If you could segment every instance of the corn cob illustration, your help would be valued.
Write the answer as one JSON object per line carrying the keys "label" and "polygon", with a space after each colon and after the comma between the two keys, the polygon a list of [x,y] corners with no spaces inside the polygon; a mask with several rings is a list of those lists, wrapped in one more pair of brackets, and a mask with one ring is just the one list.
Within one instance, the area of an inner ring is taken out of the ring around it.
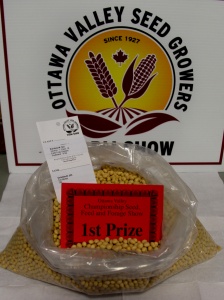
{"label": "corn cob illustration", "polygon": [[93,52],[89,52],[89,58],[91,59],[85,60],[85,62],[98,88],[101,94],[104,98],[111,98],[115,107],[117,108],[118,106],[114,98],[114,96],[117,92],[117,88],[107,67],[101,54],[98,54],[96,57]]}
{"label": "corn cob illustration", "polygon": [[156,60],[155,55],[146,55],[148,56],[144,59],[142,59],[136,70],[134,72],[133,82],[130,90],[130,94],[133,94],[139,91],[145,83],[147,80],[150,74],[151,74],[155,67],[155,64]]}
{"label": "corn cob illustration", "polygon": [[156,57],[153,53],[152,55],[148,54],[144,59],[143,58],[135,70],[134,69],[134,65],[137,58],[137,55],[127,70],[124,76],[122,84],[122,87],[125,94],[125,98],[124,99],[119,106],[120,107],[124,106],[123,105],[128,99],[133,98],[138,98],[142,96],[146,91],[149,85],[152,80],[157,74],[157,73],[150,77],[151,74],[155,68],[156,58]]}

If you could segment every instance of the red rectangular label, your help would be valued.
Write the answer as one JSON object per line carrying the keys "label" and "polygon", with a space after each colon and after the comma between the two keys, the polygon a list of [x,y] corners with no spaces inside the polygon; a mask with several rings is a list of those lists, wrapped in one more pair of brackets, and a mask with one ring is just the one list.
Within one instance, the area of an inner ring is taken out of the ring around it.
{"label": "red rectangular label", "polygon": [[163,200],[163,186],[159,185],[143,185],[111,184],[84,184],[62,183],[61,222],[61,248],[69,247],[75,243],[108,237],[112,239],[120,237],[127,238],[136,238],[139,240],[157,241],[161,240],[162,234]]}

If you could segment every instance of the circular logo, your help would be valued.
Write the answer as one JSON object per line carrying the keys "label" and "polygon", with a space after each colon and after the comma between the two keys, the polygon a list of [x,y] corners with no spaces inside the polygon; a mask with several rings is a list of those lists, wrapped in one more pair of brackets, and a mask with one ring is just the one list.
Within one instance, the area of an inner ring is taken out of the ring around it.
{"label": "circular logo", "polygon": [[77,131],[79,127],[77,123],[78,122],[73,121],[75,120],[69,119],[65,121],[63,125],[63,130],[67,132],[69,134],[73,134]]}
{"label": "circular logo", "polygon": [[[134,131],[127,131],[127,134],[134,134],[143,133],[162,123],[172,120],[172,117],[166,114],[158,113],[151,114],[154,111],[161,111],[167,109],[172,99],[175,86],[175,75],[173,66],[168,54],[161,44],[153,38],[145,33],[131,28],[112,28],[100,32],[90,37],[76,50],[71,59],[68,67],[66,81],[68,97],[72,106],[77,113],[72,115],[77,115],[81,116],[80,121],[84,134],[90,137],[103,137],[115,132],[121,127],[125,125],[132,125],[131,122],[136,121],[147,119],[147,125],[144,129],[136,126]],[[98,125],[103,120],[105,126],[103,130]],[[148,122],[150,112],[150,118],[155,121]],[[80,112],[87,112],[84,117]],[[108,132],[106,133],[99,132],[99,130]]]}

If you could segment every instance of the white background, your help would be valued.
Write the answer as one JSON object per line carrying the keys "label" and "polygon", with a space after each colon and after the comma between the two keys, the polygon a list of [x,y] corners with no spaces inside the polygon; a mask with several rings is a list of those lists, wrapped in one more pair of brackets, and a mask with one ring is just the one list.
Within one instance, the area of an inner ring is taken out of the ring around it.
{"label": "white background", "polygon": [[[177,118],[181,122],[169,122],[158,127],[146,134],[134,136],[133,140],[160,141],[175,141],[172,157],[165,157],[170,163],[183,162],[200,162],[209,164],[184,165],[174,167],[179,171],[217,171],[224,170],[224,165],[210,164],[208,163],[217,163],[220,159],[224,125],[224,89],[223,85],[224,63],[223,55],[224,51],[223,29],[224,25],[224,3],[220,1],[152,1],[133,1],[82,1],[82,7],[79,1],[67,0],[63,1],[7,0],[4,5],[9,69],[14,127],[15,131],[18,162],[22,164],[42,163],[44,158],[35,122],[66,117],[65,109],[53,110],[48,94],[47,85],[50,58],[56,44],[61,44],[75,49],[73,42],[64,36],[64,32],[70,27],[74,28],[74,22],[78,20],[82,22],[84,15],[91,16],[93,11],[101,12],[103,7],[125,6],[123,18],[127,17],[127,23],[112,23],[112,26],[121,25],[135,26],[130,22],[132,9],[139,6],[143,10],[147,10],[158,16],[171,25],[172,29],[170,35],[162,40],[165,46],[173,37],[180,36],[183,40],[183,45],[187,46],[194,70],[194,90],[192,99],[189,103],[187,112],[180,112],[171,107],[166,112]],[[6,86],[3,49],[0,49],[0,96],[2,105],[6,144],[10,172],[22,172],[35,169],[35,167],[15,167],[10,120],[8,108],[8,96]],[[107,140],[119,140],[119,136],[111,136]],[[72,110],[68,100],[66,110]],[[136,28],[143,30],[142,26],[136,24]],[[83,39],[88,38],[88,33]],[[93,29],[90,34],[94,33]]]}

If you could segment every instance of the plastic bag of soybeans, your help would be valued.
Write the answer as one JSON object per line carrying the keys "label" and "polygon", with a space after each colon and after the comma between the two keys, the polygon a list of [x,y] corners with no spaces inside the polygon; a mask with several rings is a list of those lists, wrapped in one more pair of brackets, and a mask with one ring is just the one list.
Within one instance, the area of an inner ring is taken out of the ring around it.
{"label": "plastic bag of soybeans", "polygon": [[203,226],[196,217],[197,201],[192,192],[167,162],[159,155],[153,151],[143,147],[127,144],[99,144],[88,144],[89,151],[97,182],[102,183],[149,184],[159,184],[164,186],[164,205],[162,237],[160,242],[139,241],[135,239],[120,237],[114,241],[108,238],[75,244],[69,249],[60,249],[60,205],[55,197],[53,186],[47,163],[43,164],[31,177],[27,184],[24,194],[21,211],[21,220],[20,225],[5,249],[0,255],[0,266],[15,273],[77,291],[92,295],[126,292],[142,292],[161,282],[167,278],[181,271],[211,258],[220,250]]}

